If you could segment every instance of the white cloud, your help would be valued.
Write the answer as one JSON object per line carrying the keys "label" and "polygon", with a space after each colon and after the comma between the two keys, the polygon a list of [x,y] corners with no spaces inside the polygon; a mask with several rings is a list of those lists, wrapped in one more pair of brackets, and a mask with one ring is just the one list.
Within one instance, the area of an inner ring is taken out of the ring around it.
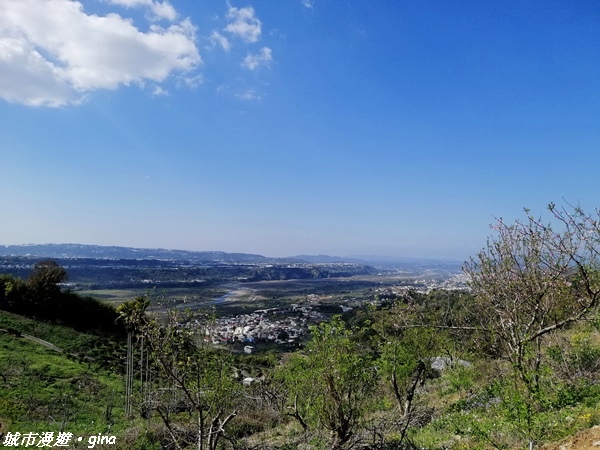
{"label": "white cloud", "polygon": [[71,87],[61,74],[59,69],[49,62],[40,54],[25,39],[5,37],[0,39],[0,96],[9,102],[22,103],[29,106],[60,106],[66,103],[76,102],[77,97],[72,91]]}
{"label": "white cloud", "polygon": [[258,54],[248,54],[244,59],[242,65],[250,70],[254,70],[262,65],[269,65],[272,60],[272,53],[271,49],[267,47],[263,47]]}
{"label": "white cloud", "polygon": [[[220,46],[224,51],[229,52],[233,48],[234,38],[241,40],[243,44],[252,45],[259,41],[261,37],[262,28],[262,24],[256,15],[254,8],[250,6],[243,8],[238,8],[228,5],[226,18],[228,24],[220,31],[214,30],[209,38],[210,46],[206,48],[213,48]],[[269,66],[273,60],[272,51],[269,47],[264,47],[257,53],[247,53],[240,63],[241,67],[253,71],[262,66]],[[245,100],[255,100],[260,98],[253,90],[249,90],[241,94],[234,94],[237,98]]]}
{"label": "white cloud", "polygon": [[[194,89],[203,84],[204,83],[204,79],[202,75],[198,75],[194,76],[188,77],[183,77],[181,81],[188,87]],[[178,86],[181,86],[181,83],[178,83]]]}
{"label": "white cloud", "polygon": [[229,52],[231,48],[231,45],[228,39],[217,31],[213,31],[209,39],[211,43],[213,46],[218,45],[224,50],[224,51]]}
{"label": "white cloud", "polygon": [[307,9],[313,9],[314,5],[314,1],[312,0],[302,0],[300,1],[302,6]]}
{"label": "white cloud", "polygon": [[259,100],[262,98],[261,97],[254,89],[250,89],[242,93],[236,94],[236,98],[247,101]]}
{"label": "white cloud", "polygon": [[175,9],[167,2],[162,2],[160,3],[153,3],[152,10],[157,17],[165,19],[171,21],[175,21],[177,18],[177,13]]}
{"label": "white cloud", "polygon": [[164,19],[170,21],[175,21],[177,17],[177,13],[173,6],[167,1],[161,1],[159,2],[151,0],[104,0],[108,3],[124,6],[129,8],[140,7],[140,6],[149,8],[157,19]]}
{"label": "white cloud", "polygon": [[240,38],[245,41],[251,43],[257,42],[259,40],[261,33],[261,21],[255,16],[255,12],[253,7],[238,8],[229,6],[227,16],[231,21],[225,28],[225,30],[235,36]]}
{"label": "white cloud", "polygon": [[[188,19],[162,27],[154,24],[144,33],[134,26],[132,21],[114,13],[103,16],[92,15],[84,12],[82,4],[74,0],[0,0],[0,97],[8,101],[36,106],[60,106],[79,102],[85,93],[98,89],[115,89],[121,85],[140,84],[147,80],[162,82],[175,71],[190,71],[202,62],[195,44],[195,28]],[[128,7],[149,6],[155,14],[164,18],[176,18],[176,12],[169,12],[170,3],[147,0],[108,0]]]}
{"label": "white cloud", "polygon": [[152,95],[153,96],[166,96],[168,95],[168,91],[167,91],[160,86],[156,85],[153,90]]}

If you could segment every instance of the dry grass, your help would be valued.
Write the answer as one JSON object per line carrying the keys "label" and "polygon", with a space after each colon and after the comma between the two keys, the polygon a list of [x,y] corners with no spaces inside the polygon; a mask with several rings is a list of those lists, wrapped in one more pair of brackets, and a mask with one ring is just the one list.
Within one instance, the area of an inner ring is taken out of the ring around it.
{"label": "dry grass", "polygon": [[591,428],[582,430],[574,435],[564,439],[561,441],[556,443],[546,444],[541,447],[541,450],[600,450],[600,424]]}

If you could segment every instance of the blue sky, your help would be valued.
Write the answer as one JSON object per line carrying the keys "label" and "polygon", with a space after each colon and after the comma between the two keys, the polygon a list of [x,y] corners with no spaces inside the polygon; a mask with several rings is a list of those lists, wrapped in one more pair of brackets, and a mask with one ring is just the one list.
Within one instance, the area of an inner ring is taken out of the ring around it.
{"label": "blue sky", "polygon": [[0,244],[77,243],[257,253],[273,257],[298,254],[373,255],[465,259],[483,247],[496,216],[508,221],[522,217],[524,207],[541,214],[549,202],[579,204],[589,211],[600,205],[600,4],[596,1],[400,1],[255,0],[250,2],[183,0],[0,0],[0,152],[2,211],[0,218]]}

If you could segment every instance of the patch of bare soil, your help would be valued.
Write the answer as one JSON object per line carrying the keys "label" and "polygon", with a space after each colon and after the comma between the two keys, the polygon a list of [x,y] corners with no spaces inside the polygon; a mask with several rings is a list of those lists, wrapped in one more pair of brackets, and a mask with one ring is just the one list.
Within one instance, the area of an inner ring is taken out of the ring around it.
{"label": "patch of bare soil", "polygon": [[546,444],[541,447],[542,450],[600,450],[600,424],[591,428],[580,431],[574,435],[567,438],[558,443]]}

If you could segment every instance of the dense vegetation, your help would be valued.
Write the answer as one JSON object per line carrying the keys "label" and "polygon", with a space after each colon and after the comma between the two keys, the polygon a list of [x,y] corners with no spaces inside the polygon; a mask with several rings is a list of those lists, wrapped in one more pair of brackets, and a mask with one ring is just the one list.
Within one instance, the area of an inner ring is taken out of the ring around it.
{"label": "dense vegetation", "polygon": [[35,264],[27,280],[23,280],[9,275],[0,275],[0,309],[43,321],[48,321],[64,324],[81,331],[93,330],[118,333],[124,333],[123,327],[116,320],[118,316],[112,307],[90,297],[83,297],[70,292],[61,291],[60,284],[67,279],[67,273],[62,267],[52,260],[41,260]]}
{"label": "dense vegetation", "polygon": [[[160,318],[147,313],[148,298],[142,296],[123,304],[116,310],[129,338],[118,342],[97,331],[87,334],[5,313],[0,316],[0,327],[14,332],[0,336],[0,380],[7,389],[0,390],[0,432],[68,430],[82,434],[115,433],[118,443],[105,448],[290,449],[524,448],[528,444],[555,441],[579,429],[600,424],[600,324],[599,221],[577,209],[559,210],[550,205],[560,232],[534,217],[508,225],[499,220],[496,234],[484,249],[466,265],[471,291],[410,292],[385,299],[373,299],[373,304],[312,327],[312,339],[296,353],[247,355],[214,346],[207,337],[215,320],[212,313],[190,315],[176,310]],[[59,265],[45,264],[25,282],[3,277],[3,305],[30,305],[22,311],[51,311],[48,301],[61,298],[55,282],[64,277]],[[80,350],[97,346],[110,355],[113,343],[121,349],[116,365]],[[13,336],[19,333],[35,334],[63,349],[63,354]],[[57,300],[55,312],[44,312],[44,319],[56,321],[70,304]],[[35,284],[48,285],[42,296],[33,295]]]}

